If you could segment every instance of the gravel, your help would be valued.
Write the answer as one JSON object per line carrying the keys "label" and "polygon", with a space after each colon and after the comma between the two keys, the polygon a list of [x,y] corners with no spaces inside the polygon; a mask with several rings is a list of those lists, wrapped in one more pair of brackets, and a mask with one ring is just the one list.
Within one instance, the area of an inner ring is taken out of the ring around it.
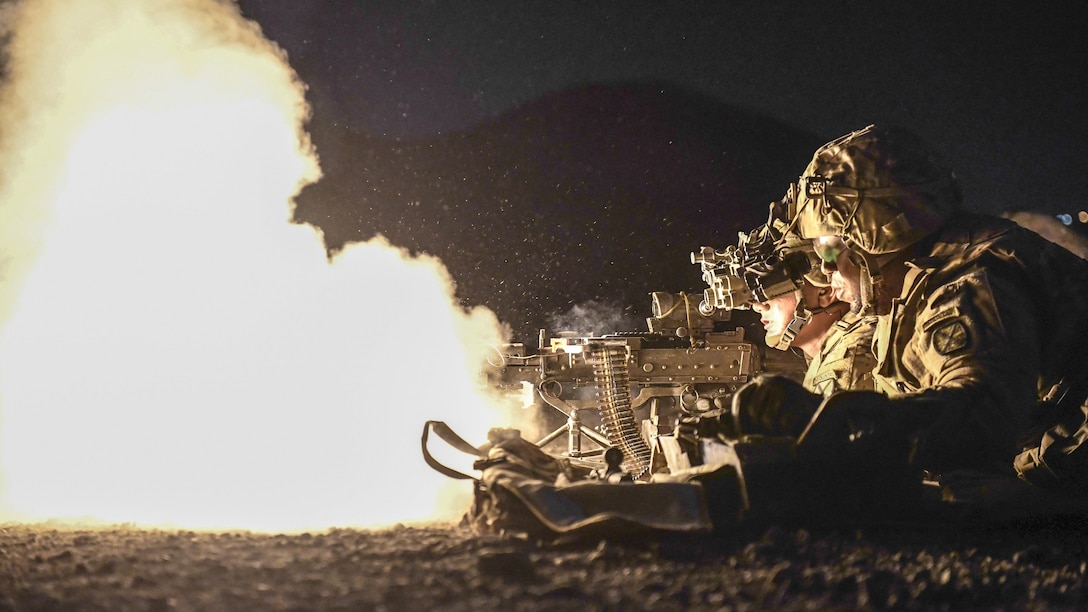
{"label": "gravel", "polygon": [[320,533],[276,534],[147,530],[124,526],[96,528],[17,524],[0,525],[0,611],[100,610],[107,611],[205,610],[742,610],[959,609],[1071,610],[1088,608],[1088,528],[1083,516],[1073,518],[949,529],[913,525],[854,528],[766,527],[710,537],[664,537],[541,544],[513,537],[477,534],[456,524],[401,525],[381,530],[335,529]]}

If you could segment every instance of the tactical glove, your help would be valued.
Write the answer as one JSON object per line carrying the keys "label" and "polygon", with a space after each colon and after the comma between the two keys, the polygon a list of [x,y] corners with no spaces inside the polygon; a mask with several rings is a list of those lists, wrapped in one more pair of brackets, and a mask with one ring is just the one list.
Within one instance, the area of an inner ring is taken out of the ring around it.
{"label": "tactical glove", "polygon": [[785,376],[769,374],[760,376],[743,386],[734,393],[731,407],[730,424],[738,436],[743,435],[784,436],[797,437],[803,432],[820,404],[820,396],[810,392],[799,383]]}
{"label": "tactical glove", "polygon": [[872,471],[908,469],[917,446],[916,435],[910,417],[922,412],[918,402],[906,402],[871,391],[841,391],[825,399],[798,442],[798,456],[806,461],[841,465],[853,465],[851,469],[864,471],[862,464]]}
{"label": "tactical glove", "polygon": [[883,426],[890,417],[889,410],[892,402],[887,396],[873,391],[848,391],[836,392],[821,403],[815,415],[802,435],[800,442],[812,446],[842,445],[851,442],[861,442],[865,439],[883,433]]}
{"label": "tactical glove", "polygon": [[916,519],[918,513],[933,509],[934,493],[923,485],[923,469],[929,465],[921,456],[925,454],[925,439],[919,437],[918,425],[928,421],[939,408],[936,402],[924,397],[888,397],[874,391],[842,391],[829,396],[822,404],[796,446],[798,462],[811,468],[809,480],[816,483],[820,490],[812,489],[814,498],[824,491],[824,500],[835,502],[844,499],[851,500],[860,516],[884,516]]}

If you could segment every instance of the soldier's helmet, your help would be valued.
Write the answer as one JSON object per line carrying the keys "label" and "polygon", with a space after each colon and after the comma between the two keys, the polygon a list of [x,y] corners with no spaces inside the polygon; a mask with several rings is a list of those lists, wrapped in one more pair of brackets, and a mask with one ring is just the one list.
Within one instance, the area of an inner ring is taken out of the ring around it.
{"label": "soldier's helmet", "polygon": [[961,197],[956,177],[949,167],[915,135],[900,128],[871,125],[832,141],[819,148],[797,182],[791,186],[786,198],[793,231],[806,240],[826,236],[840,236],[852,249],[874,255],[894,253],[916,242],[939,228],[950,215],[961,206]]}

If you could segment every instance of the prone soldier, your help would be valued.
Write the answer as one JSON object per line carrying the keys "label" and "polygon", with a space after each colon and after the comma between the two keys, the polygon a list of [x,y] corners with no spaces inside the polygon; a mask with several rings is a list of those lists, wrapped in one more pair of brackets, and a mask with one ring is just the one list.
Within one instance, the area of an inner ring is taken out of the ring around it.
{"label": "prone soldier", "polygon": [[[1088,339],[1088,319],[1080,312],[1088,291],[1088,262],[1009,220],[962,211],[958,184],[952,171],[916,137],[900,129],[870,126],[823,145],[771,216],[787,220],[782,232],[812,245],[840,298],[850,304],[852,316],[875,317],[873,389],[837,389],[824,398],[790,377],[761,376],[733,392],[730,409],[716,416],[718,431],[699,431],[704,462],[684,470],[654,475],[649,485],[604,484],[635,495],[610,498],[618,489],[607,490],[594,498],[595,520],[637,507],[677,507],[677,494],[695,490],[715,529],[749,520],[925,519],[929,503],[967,500],[1017,513],[1026,498],[1044,502],[1026,511],[1050,508],[1083,513],[1088,485],[1088,363],[1076,353]],[[708,298],[729,296],[729,308],[786,293],[765,290],[779,282],[788,287],[795,277],[775,265],[742,267],[721,278],[740,287],[725,292],[712,274]],[[681,529],[707,525],[700,509],[697,519],[664,526]],[[703,252],[704,277],[718,265]],[[669,489],[651,487],[691,482],[702,487]],[[801,260],[782,250],[781,259]],[[533,490],[551,490],[534,481]]]}
{"label": "prone soldier", "polygon": [[[710,286],[700,308],[750,308],[759,314],[766,331],[765,342],[769,347],[782,351],[800,350],[808,365],[802,383],[804,389],[822,396],[849,389],[874,390],[872,340],[876,325],[875,316],[849,312],[851,305],[841,300],[838,289],[832,287],[810,242],[785,232],[786,221],[775,216],[782,207],[771,204],[771,217],[765,224],[741,236],[737,245],[713,258],[705,247],[701,256],[693,255],[693,261],[704,260],[704,278]],[[763,397],[795,386],[771,382],[782,376],[772,372],[760,376],[761,384],[743,386],[734,396],[732,406],[781,403],[786,397]],[[751,416],[776,417],[779,413],[733,413],[720,418],[719,427],[727,437],[738,437],[741,433],[774,434],[783,430],[782,424],[764,423],[745,418]],[[723,288],[739,286],[745,289],[728,291]]]}
{"label": "prone soldier", "polygon": [[[849,312],[852,306],[840,299],[839,290],[831,286],[810,243],[781,232],[782,221],[773,218],[765,227],[767,231],[778,235],[775,262],[787,261],[790,252],[803,252],[808,258],[812,266],[795,280],[796,288],[776,296],[753,300],[751,308],[760,314],[765,328],[767,345],[778,350],[799,349],[804,355],[808,365],[802,385],[807,389],[825,397],[836,391],[851,389],[872,390],[874,386],[872,371],[876,365],[871,346],[876,323],[876,317]],[[776,233],[770,230],[776,226],[780,227]]]}
{"label": "prone soldier", "polygon": [[[1010,485],[1023,480],[1047,488],[1084,493],[1088,485],[1088,366],[1076,353],[1088,338],[1088,321],[1081,312],[1088,293],[1088,262],[1008,220],[964,211],[954,173],[914,135],[902,129],[870,126],[823,145],[783,200],[792,233],[812,244],[854,313],[878,316],[874,347],[877,363],[874,374],[878,391],[841,391],[823,399],[799,392],[790,380],[758,380],[749,384],[774,391],[739,391],[733,406],[741,421],[787,423],[790,428],[775,433],[797,437],[798,457],[837,469],[846,487],[871,487],[893,471],[904,485],[924,479],[936,483],[954,482],[964,474],[982,475]],[[788,398],[777,403],[744,399]]]}

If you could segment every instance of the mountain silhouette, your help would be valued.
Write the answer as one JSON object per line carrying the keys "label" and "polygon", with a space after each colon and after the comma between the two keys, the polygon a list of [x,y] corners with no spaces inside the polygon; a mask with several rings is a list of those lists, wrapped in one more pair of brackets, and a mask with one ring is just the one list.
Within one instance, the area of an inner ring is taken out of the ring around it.
{"label": "mountain silhouette", "polygon": [[708,96],[665,83],[649,82],[583,86],[541,97],[469,130],[412,141],[378,137],[320,121],[309,127],[326,176],[303,190],[296,200],[295,220],[322,229],[329,253],[379,234],[414,253],[427,253],[441,258],[457,284],[457,297],[465,306],[486,305],[513,329],[513,340],[535,345],[538,329],[573,325],[572,316],[606,320],[576,323],[605,328],[576,330],[593,333],[644,329],[652,291],[701,293],[704,285],[688,254],[704,245],[721,248],[766,219],[768,203],[779,198],[822,142],[818,137],[756,113],[737,109]]}

